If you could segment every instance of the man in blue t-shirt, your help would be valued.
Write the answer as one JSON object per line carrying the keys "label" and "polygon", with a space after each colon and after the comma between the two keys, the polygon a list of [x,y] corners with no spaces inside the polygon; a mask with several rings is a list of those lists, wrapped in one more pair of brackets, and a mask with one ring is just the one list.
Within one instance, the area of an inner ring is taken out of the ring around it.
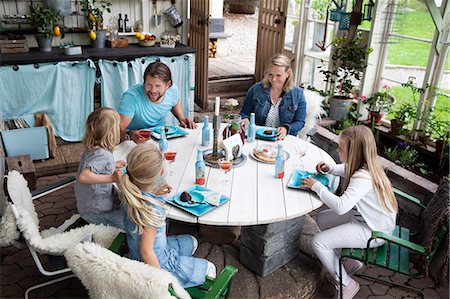
{"label": "man in blue t-shirt", "polygon": [[140,134],[140,129],[160,126],[164,125],[164,120],[169,110],[178,119],[181,127],[193,129],[197,127],[191,118],[185,118],[182,109],[178,89],[172,82],[170,69],[163,63],[159,62],[155,62],[148,65],[144,73],[144,83],[134,86],[123,94],[119,108],[120,120],[121,140],[125,140],[127,136],[138,144],[147,141],[149,137],[145,137]]}

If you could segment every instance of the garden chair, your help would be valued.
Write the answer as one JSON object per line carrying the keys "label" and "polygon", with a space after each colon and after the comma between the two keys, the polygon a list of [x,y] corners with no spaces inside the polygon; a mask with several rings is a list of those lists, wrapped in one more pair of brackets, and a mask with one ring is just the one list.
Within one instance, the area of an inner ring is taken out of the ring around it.
{"label": "garden chair", "polygon": [[208,279],[202,286],[183,289],[175,277],[165,270],[156,268],[139,261],[128,259],[115,253],[123,251],[120,249],[126,248],[126,235],[121,232],[108,249],[89,243],[79,244],[66,251],[65,255],[70,267],[88,290],[91,298],[175,298],[219,298],[227,295],[230,282],[232,278],[236,273],[237,269],[227,265],[220,275],[215,279]]}
{"label": "garden chair", "polygon": [[[29,292],[36,289],[70,278],[75,276],[71,272],[71,268],[65,268],[57,270],[46,270],[41,262],[40,255],[43,254],[50,256],[62,256],[67,249],[80,242],[92,240],[104,246],[109,246],[120,231],[115,228],[103,225],[97,225],[91,224],[65,231],[71,225],[79,218],[79,215],[74,215],[57,228],[50,228],[39,232],[39,220],[32,200],[43,195],[37,194],[33,198],[27,186],[27,182],[19,172],[15,171],[10,171],[6,177],[7,193],[10,208],[14,218],[9,220],[18,228],[23,238],[40,273],[46,276],[53,276],[63,274],[69,274],[28,288],[25,293],[25,298],[28,298]],[[60,185],[54,186],[54,191],[72,183],[74,179],[72,178]],[[52,190],[44,190],[46,194]]]}
{"label": "garden chair", "polygon": [[[343,260],[349,258],[358,260],[368,264],[381,267],[410,276],[415,276],[432,274],[436,280],[447,280],[448,284],[448,235],[450,222],[448,216],[449,179],[444,178],[441,182],[437,191],[421,214],[420,223],[416,223],[419,230],[412,235],[408,228],[397,225],[392,236],[378,231],[372,232],[372,237],[368,240],[366,248],[345,248],[341,250],[340,265],[340,289],[341,299],[343,294],[342,283],[342,274]],[[408,289],[419,294],[424,297],[423,292],[419,289],[390,281],[379,277],[361,273],[354,274],[363,277],[383,283]],[[376,239],[380,239],[385,240],[385,244],[379,247],[374,248],[370,248],[370,243]],[[419,269],[412,271],[410,264],[413,256],[418,257],[414,260],[422,263],[418,263]],[[407,199],[411,196],[397,190],[395,194]],[[425,207],[419,200],[412,198],[414,203],[418,204],[421,207]],[[410,240],[410,237],[415,238],[414,242]]]}

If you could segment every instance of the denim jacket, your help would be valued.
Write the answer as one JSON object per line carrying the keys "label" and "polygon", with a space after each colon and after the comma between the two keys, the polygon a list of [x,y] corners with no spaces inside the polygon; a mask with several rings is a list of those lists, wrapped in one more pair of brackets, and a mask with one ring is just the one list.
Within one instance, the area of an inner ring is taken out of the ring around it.
{"label": "denim jacket", "polygon": [[[287,133],[295,136],[304,127],[306,114],[306,102],[303,91],[300,87],[294,86],[291,90],[283,93],[282,96],[282,102],[280,103],[279,110],[280,125],[287,128]],[[251,87],[247,93],[245,99],[244,104],[240,113],[243,119],[245,118],[249,118],[251,112],[255,112],[255,121],[256,125],[264,126],[266,121],[267,115],[271,107],[270,92],[270,87],[264,88],[261,82],[258,82]]]}

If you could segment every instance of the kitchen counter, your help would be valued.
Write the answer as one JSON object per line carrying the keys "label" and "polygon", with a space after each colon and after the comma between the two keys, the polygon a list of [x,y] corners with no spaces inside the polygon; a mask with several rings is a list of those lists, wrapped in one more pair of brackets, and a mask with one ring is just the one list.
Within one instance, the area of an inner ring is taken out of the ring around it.
{"label": "kitchen counter", "polygon": [[192,53],[196,53],[196,49],[187,46],[179,43],[175,48],[161,48],[158,43],[152,47],[142,47],[136,44],[133,44],[126,47],[118,48],[93,48],[89,46],[82,46],[82,54],[78,55],[65,55],[64,50],[57,47],[52,48],[52,52],[40,52],[38,48],[34,48],[30,49],[30,52],[22,53],[0,54],[0,65],[19,65],[40,63],[66,61],[73,61],[89,59],[96,61],[100,59],[105,59],[123,61],[145,56],[164,56],[169,57]]}

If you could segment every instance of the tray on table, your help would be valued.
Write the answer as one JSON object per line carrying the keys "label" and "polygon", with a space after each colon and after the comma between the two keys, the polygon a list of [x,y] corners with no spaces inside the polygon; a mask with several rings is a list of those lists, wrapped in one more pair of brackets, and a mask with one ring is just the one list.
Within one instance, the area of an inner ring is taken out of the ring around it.
{"label": "tray on table", "polygon": [[[190,134],[182,128],[178,126],[172,125],[170,125],[170,127],[167,133],[166,134],[166,138],[168,139],[180,137]],[[160,138],[160,133],[159,135],[160,129],[160,127],[153,127],[148,129],[151,130],[151,136],[156,139],[159,140]]]}
{"label": "tray on table", "polygon": [[287,186],[290,188],[298,189],[303,190],[310,190],[312,189],[306,187],[301,184],[302,179],[311,177],[322,183],[325,186],[331,191],[332,191],[332,183],[329,178],[325,175],[320,173],[316,173],[295,169],[292,174],[290,178]]}
{"label": "tray on table", "polygon": [[[191,205],[184,203],[180,202],[179,198],[182,192],[179,192],[172,197],[165,199],[166,202],[183,210],[198,217],[199,217],[216,208],[219,207],[231,199],[226,196],[221,194],[220,197],[219,205],[215,206],[205,202],[201,204],[197,203],[203,199],[196,198],[196,194],[194,191],[191,195],[195,203]],[[184,191],[189,192],[195,190],[202,191],[209,191],[213,192],[213,190],[197,185],[189,188]]]}

